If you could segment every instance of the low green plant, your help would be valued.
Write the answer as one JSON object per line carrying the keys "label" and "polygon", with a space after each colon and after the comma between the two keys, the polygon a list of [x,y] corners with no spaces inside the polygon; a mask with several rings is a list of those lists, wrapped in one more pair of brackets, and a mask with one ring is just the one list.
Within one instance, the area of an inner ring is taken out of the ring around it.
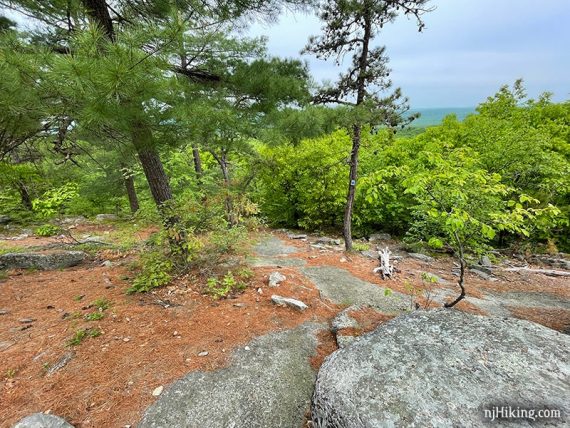
{"label": "low green plant", "polygon": [[93,301],[91,305],[100,311],[102,311],[106,310],[111,306],[111,302],[109,299],[105,298],[100,298]]}
{"label": "low green plant", "polygon": [[236,279],[231,271],[230,271],[225,274],[221,280],[215,277],[208,278],[206,286],[206,290],[207,294],[211,295],[215,299],[219,299],[227,297],[231,293],[236,291],[245,289],[247,285],[243,282]]}
{"label": "low green plant", "polygon": [[61,231],[61,229],[54,225],[46,224],[41,226],[40,226],[34,230],[34,234],[38,236],[44,237],[48,237],[56,235]]}
{"label": "low green plant", "polygon": [[83,340],[87,338],[94,338],[100,336],[102,333],[99,328],[82,328],[77,330],[74,334],[67,342],[67,346],[76,346],[82,343]]}
{"label": "low green plant", "polygon": [[17,372],[17,370],[12,368],[10,368],[6,370],[6,378],[11,379],[13,379],[15,376]]}
{"label": "low green plant", "polygon": [[237,273],[239,277],[246,280],[251,279],[254,275],[254,271],[249,268],[245,267],[241,269]]}
{"label": "low green plant", "polygon": [[137,275],[128,291],[129,293],[140,292],[146,292],[158,287],[168,284],[172,280],[173,262],[169,259],[161,252],[157,251],[153,251],[141,257],[141,262],[143,266],[142,271]]}
{"label": "low green plant", "polygon": [[353,242],[353,243],[352,247],[354,251],[366,251],[370,249],[370,245],[365,243],[357,242]]}
{"label": "low green plant", "polygon": [[90,321],[96,321],[100,320],[104,318],[104,313],[100,311],[98,312],[94,312],[87,314],[84,316],[85,320]]}
{"label": "low green plant", "polygon": [[86,295],[78,295],[74,297],[73,300],[77,302],[81,301],[85,296]]}

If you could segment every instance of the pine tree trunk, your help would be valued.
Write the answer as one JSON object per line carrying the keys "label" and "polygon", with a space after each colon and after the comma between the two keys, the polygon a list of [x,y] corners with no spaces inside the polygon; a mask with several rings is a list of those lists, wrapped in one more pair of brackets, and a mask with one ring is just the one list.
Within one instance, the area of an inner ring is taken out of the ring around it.
{"label": "pine tree trunk", "polygon": [[115,36],[112,20],[108,9],[107,0],[82,0],[82,3],[86,10],[89,17],[101,27],[109,38],[114,42]]}
{"label": "pine tree trunk", "polygon": [[345,242],[345,251],[352,251],[352,231],[351,227],[356,185],[357,178],[358,160],[361,137],[361,126],[356,124],[353,128],[352,145],[352,149],[350,162],[349,185],[345,210],[343,226],[343,235]]}
{"label": "pine tree trunk", "polygon": [[199,151],[197,147],[193,147],[192,150],[194,167],[196,175],[198,182],[200,182],[202,177],[203,173],[200,155]]}
{"label": "pine tree trunk", "polygon": [[176,225],[179,221],[178,217],[173,214],[167,203],[173,198],[168,178],[165,172],[158,152],[153,144],[151,131],[145,125],[137,124],[134,128],[132,133],[133,143],[137,153],[152,195],[167,228],[171,228]]}
{"label": "pine tree trunk", "polygon": [[124,182],[128,198],[131,211],[132,214],[136,213],[139,209],[139,203],[134,182],[133,176],[129,174],[124,177]]}
{"label": "pine tree trunk", "polygon": [[225,202],[226,215],[228,223],[233,227],[237,223],[234,216],[233,209],[233,202],[230,191],[230,178],[226,152],[219,156],[213,152],[211,152],[219,164],[221,169],[226,193]]}
{"label": "pine tree trunk", "polygon": [[32,206],[32,200],[27,187],[23,181],[18,181],[17,183],[17,187],[21,197],[21,200],[22,204],[27,210],[32,211],[33,207]]}
{"label": "pine tree trunk", "polygon": [[[343,235],[345,242],[345,251],[352,251],[352,217],[355,195],[357,176],[359,151],[361,140],[361,135],[362,125],[358,122],[353,126],[352,145],[352,149],[350,162],[349,185],[343,225]],[[359,59],[359,69],[357,81],[357,93],[356,106],[360,106],[364,101],[366,93],[366,74],[368,70],[368,66],[369,46],[372,35],[372,23],[370,13],[370,9],[373,3],[365,2],[365,20],[362,49]]]}

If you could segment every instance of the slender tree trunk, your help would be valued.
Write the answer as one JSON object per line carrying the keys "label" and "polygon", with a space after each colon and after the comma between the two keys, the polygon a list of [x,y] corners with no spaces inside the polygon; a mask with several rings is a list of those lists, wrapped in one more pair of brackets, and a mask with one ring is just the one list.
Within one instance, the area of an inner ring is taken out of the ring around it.
{"label": "slender tree trunk", "polygon": [[211,153],[217,161],[220,166],[222,173],[226,193],[225,202],[226,215],[228,223],[233,227],[237,224],[233,211],[233,201],[230,192],[231,183],[227,159],[227,155],[224,151],[220,157],[214,152]]}
{"label": "slender tree trunk", "polygon": [[446,308],[450,308],[454,306],[462,300],[463,300],[466,294],[465,292],[464,281],[466,265],[466,261],[465,261],[463,245],[456,231],[455,236],[456,243],[458,247],[458,253],[460,264],[460,275],[459,279],[458,284],[460,288],[460,295],[453,301],[449,303],[445,303],[444,306]]}
{"label": "slender tree trunk", "polygon": [[[350,163],[349,184],[343,224],[343,235],[345,242],[345,251],[352,251],[352,216],[354,205],[355,193],[357,181],[358,163],[362,126],[358,121],[353,127],[352,144],[352,149]],[[365,21],[363,40],[362,52],[359,59],[359,75],[357,81],[358,86],[356,104],[358,106],[364,102],[366,91],[366,74],[368,66],[369,44],[371,36],[371,21],[369,13]],[[364,7],[371,7],[369,5]]]}
{"label": "slender tree trunk", "polygon": [[352,149],[350,161],[349,184],[343,224],[343,235],[345,242],[345,247],[346,251],[352,250],[352,231],[351,226],[357,178],[358,163],[359,151],[361,139],[361,126],[356,124],[353,128],[352,145]]}
{"label": "slender tree trunk", "polygon": [[22,205],[28,210],[30,211],[33,209],[32,204],[32,200],[27,187],[23,181],[19,180],[16,185],[20,194],[21,198]]}
{"label": "slender tree trunk", "polygon": [[121,164],[121,168],[123,175],[124,182],[129,202],[131,213],[136,213],[139,209],[139,202],[134,183],[134,179],[128,168],[126,164]]}
{"label": "slender tree trunk", "polygon": [[200,184],[202,178],[203,172],[201,161],[201,159],[199,151],[197,147],[193,147],[192,150],[194,167],[197,179]]}

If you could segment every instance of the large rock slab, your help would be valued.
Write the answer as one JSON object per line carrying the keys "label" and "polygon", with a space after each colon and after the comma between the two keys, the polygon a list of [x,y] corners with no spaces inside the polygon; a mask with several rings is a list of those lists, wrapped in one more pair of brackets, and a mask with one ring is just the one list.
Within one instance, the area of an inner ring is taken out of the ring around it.
{"label": "large rock slab", "polygon": [[298,251],[295,247],[287,245],[280,239],[274,236],[270,236],[257,244],[254,248],[256,254],[261,257],[271,257],[282,256],[288,254],[294,253]]}
{"label": "large rock slab", "polygon": [[49,414],[40,413],[36,413],[31,415],[24,418],[15,424],[13,428],[75,428],[68,423],[63,419],[57,416]]}
{"label": "large rock slab", "polygon": [[26,269],[55,270],[75,266],[82,262],[86,257],[86,253],[79,251],[55,251],[46,253],[38,252],[8,253],[0,256],[0,269]]}
{"label": "large rock slab", "polygon": [[194,372],[167,388],[160,397],[146,412],[138,428],[201,428],[205,427],[236,428],[283,428],[300,427],[306,411],[309,407],[316,374],[310,364],[309,359],[314,354],[318,343],[316,335],[319,330],[327,327],[308,322],[292,330],[268,334],[255,339],[245,348],[241,348],[234,353],[229,367],[220,370],[208,372]]}
{"label": "large rock slab", "polygon": [[350,305],[369,305],[387,313],[399,313],[406,310],[409,305],[409,297],[397,292],[387,291],[384,287],[364,281],[354,276],[346,270],[340,268],[329,266],[320,266],[316,267],[307,267],[299,270],[312,281],[320,291],[322,295],[337,304]]}
{"label": "large rock slab", "polygon": [[[570,410],[570,337],[534,323],[523,320],[476,316],[452,310],[441,309],[427,312],[420,311],[396,318],[328,357],[318,375],[313,402],[313,419],[316,427],[354,428],[359,427],[481,427],[490,422],[485,416],[484,409],[500,406],[559,409],[568,416]],[[531,426],[528,420],[510,420],[509,426]],[[553,425],[562,426],[564,422],[559,419],[549,421]]]}

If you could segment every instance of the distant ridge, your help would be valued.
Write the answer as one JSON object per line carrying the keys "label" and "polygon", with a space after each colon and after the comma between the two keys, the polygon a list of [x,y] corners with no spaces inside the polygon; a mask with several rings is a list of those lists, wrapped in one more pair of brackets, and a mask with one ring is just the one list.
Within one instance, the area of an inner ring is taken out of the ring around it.
{"label": "distant ridge", "polygon": [[421,114],[420,118],[413,121],[411,125],[413,127],[425,127],[438,125],[447,116],[454,113],[459,121],[464,120],[466,116],[475,112],[475,107],[443,107],[441,108],[424,108],[410,109],[410,114],[417,113]]}

